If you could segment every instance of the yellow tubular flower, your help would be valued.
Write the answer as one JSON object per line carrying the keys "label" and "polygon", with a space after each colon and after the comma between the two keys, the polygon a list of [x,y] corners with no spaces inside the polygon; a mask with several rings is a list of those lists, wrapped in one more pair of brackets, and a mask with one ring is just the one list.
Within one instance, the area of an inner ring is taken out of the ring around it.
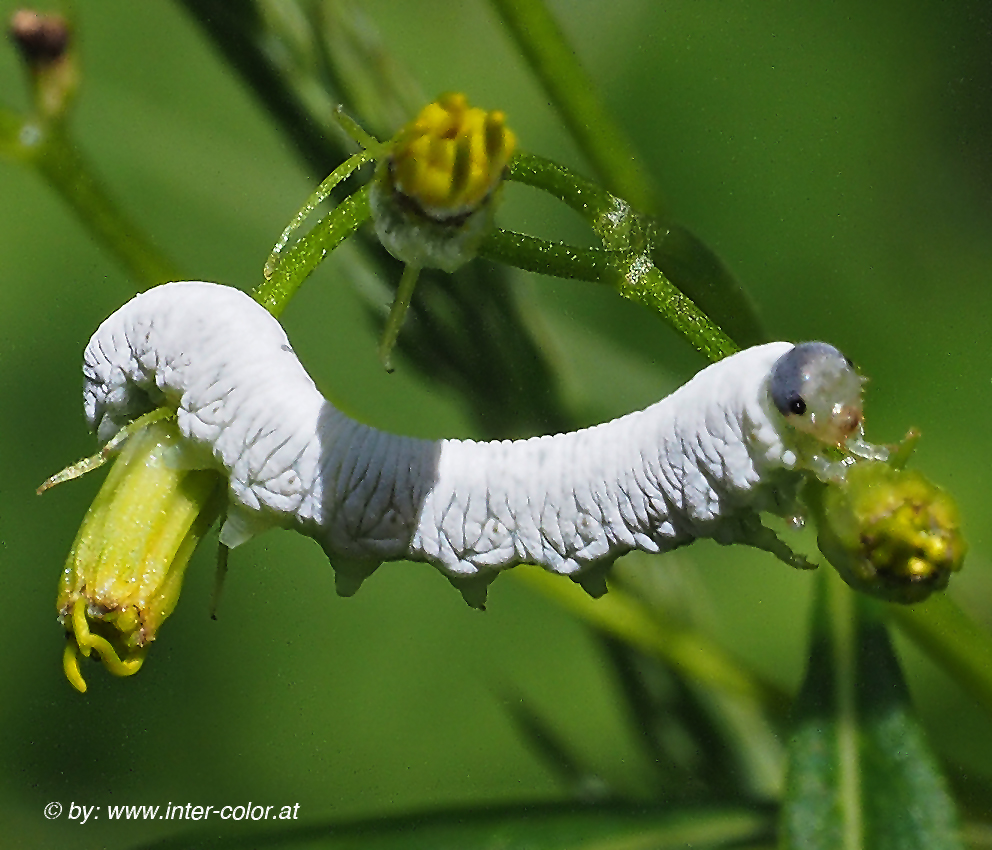
{"label": "yellow tubular flower", "polygon": [[68,679],[81,693],[87,689],[79,668],[79,653],[88,658],[94,652],[113,675],[130,676],[140,668],[148,645],[177,602],[186,565],[195,547],[219,513],[224,492],[220,475],[214,471],[190,469],[183,461],[183,447],[173,417],[153,422],[132,432],[85,517],[70,552],[62,575],[57,603],[58,614],[69,635],[62,663]]}

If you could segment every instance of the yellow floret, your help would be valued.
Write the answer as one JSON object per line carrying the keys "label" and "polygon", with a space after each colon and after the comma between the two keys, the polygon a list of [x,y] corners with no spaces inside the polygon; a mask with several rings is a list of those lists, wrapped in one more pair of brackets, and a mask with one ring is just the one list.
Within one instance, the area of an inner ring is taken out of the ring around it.
{"label": "yellow floret", "polygon": [[498,183],[515,147],[515,135],[505,126],[505,113],[469,107],[463,94],[451,93],[426,106],[396,137],[391,156],[392,173],[395,189],[413,200],[429,215],[439,218],[461,215],[477,208]]}

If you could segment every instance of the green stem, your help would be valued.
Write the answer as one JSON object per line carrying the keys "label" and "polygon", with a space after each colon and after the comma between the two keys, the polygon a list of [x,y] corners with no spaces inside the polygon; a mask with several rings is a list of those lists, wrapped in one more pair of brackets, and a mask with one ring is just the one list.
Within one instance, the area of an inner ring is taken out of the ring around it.
{"label": "green stem", "polygon": [[512,231],[497,229],[484,239],[479,250],[479,255],[489,260],[536,273],[557,277],[594,282],[606,281],[618,274],[616,267],[623,259],[623,254],[599,249],[583,249],[559,242],[552,242]]}
{"label": "green stem", "polygon": [[[738,351],[739,347],[690,300],[644,257],[635,257],[631,263],[626,273],[617,279],[615,287],[622,296],[655,310],[676,330],[688,339],[691,344],[713,363]],[[639,268],[643,263],[643,271]]]}
{"label": "green stem", "polygon": [[509,163],[508,179],[548,192],[580,214],[602,239],[608,252],[598,252],[545,242],[516,234],[495,234],[483,244],[483,254],[518,267],[563,277],[608,283],[623,296],[656,311],[712,362],[738,351],[739,346],[655,266],[651,254],[655,232],[653,224],[634,211],[629,204],[562,165],[532,154],[519,153]]}
{"label": "green stem", "polygon": [[570,132],[596,171],[611,189],[640,209],[651,210],[656,205],[646,170],[634,148],[601,99],[594,81],[577,59],[575,50],[569,45],[557,23],[542,0],[492,0],[494,8],[525,58],[541,82]]}
{"label": "green stem", "polygon": [[368,201],[369,188],[367,184],[346,198],[332,211],[321,219],[306,236],[302,238],[284,255],[270,277],[253,290],[252,296],[277,318],[303,282],[329,253],[369,218],[370,213]]}
{"label": "green stem", "polygon": [[417,265],[407,264],[404,268],[380,341],[378,352],[380,360],[386,371],[390,373],[394,371],[391,355],[411,302],[421,268]]}
{"label": "green stem", "polygon": [[508,165],[507,179],[545,191],[569,206],[587,221],[599,235],[610,231],[609,216],[620,206],[630,207],[598,185],[568,168],[544,157],[518,151]]}
{"label": "green stem", "polygon": [[176,266],[161,253],[146,234],[123,214],[103,185],[94,168],[68,137],[61,125],[46,123],[34,118],[22,118],[5,111],[0,119],[0,152],[32,166],[65,200],[96,239],[113,254],[142,289],[182,277]]}
{"label": "green stem", "polygon": [[292,235],[318,206],[329,197],[333,189],[362,165],[375,159],[376,151],[363,150],[352,156],[333,170],[329,176],[325,178],[283,231],[264,266],[263,275],[267,280],[272,277],[281,259],[282,254]]}

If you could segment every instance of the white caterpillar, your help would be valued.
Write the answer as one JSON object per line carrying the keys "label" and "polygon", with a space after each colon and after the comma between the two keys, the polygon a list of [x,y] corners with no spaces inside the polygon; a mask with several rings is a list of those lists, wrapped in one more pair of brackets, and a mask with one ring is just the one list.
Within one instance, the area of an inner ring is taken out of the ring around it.
{"label": "white caterpillar", "polygon": [[233,547],[270,526],[292,527],[318,540],[335,568],[338,591],[349,595],[383,560],[406,559],[430,562],[447,575],[473,605],[482,605],[487,585],[501,569],[528,562],[571,577],[597,595],[605,590],[604,572],[617,556],[634,549],[660,553],[705,536],[723,542],[744,541],[782,554],[784,547],[757,521],[757,511],[794,512],[796,492],[808,468],[824,475],[844,468],[822,452],[830,445],[869,450],[861,436],[861,379],[839,351],[823,343],[771,343],[745,350],[703,370],[677,392],[642,411],[581,431],[514,441],[421,440],[388,434],[348,418],[322,396],[295,355],[280,324],[261,306],[239,290],[202,281],[165,284],[136,297],[108,318],[91,338],[84,355],[84,403],[87,420],[104,442],[139,415],[163,404],[177,408],[178,427],[190,446],[183,463],[220,469],[229,479],[229,509],[220,540]]}

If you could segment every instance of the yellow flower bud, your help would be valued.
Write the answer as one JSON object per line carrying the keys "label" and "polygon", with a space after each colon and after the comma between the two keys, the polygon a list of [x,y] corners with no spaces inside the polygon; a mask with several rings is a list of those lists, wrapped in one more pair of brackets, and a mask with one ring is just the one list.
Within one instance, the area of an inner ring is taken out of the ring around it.
{"label": "yellow flower bud", "polygon": [[956,507],[950,496],[916,471],[896,469],[880,461],[861,461],[848,469],[845,480],[827,485],[818,501],[819,524],[818,541],[820,549],[849,585],[856,589],[890,601],[911,603],[923,600],[934,591],[945,589],[951,573],[960,570],[966,549]]}
{"label": "yellow flower bud", "polygon": [[514,134],[505,126],[505,113],[469,107],[463,94],[449,93],[430,104],[391,141],[388,155],[380,161],[370,195],[370,204],[378,236],[393,256],[415,267],[435,267],[451,272],[474,257],[481,239],[490,231],[496,194],[516,143]]}

